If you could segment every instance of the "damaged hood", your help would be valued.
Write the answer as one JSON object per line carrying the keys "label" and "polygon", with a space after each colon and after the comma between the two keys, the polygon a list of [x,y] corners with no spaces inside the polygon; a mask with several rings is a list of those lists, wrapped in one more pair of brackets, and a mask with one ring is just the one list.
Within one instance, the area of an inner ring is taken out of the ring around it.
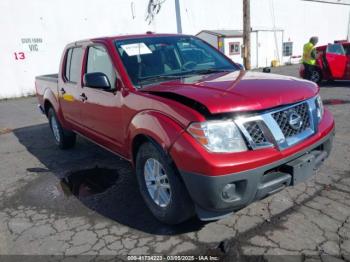
{"label": "damaged hood", "polygon": [[190,100],[200,104],[204,107],[212,114],[242,111],[250,111],[261,110],[298,102],[315,96],[318,92],[318,86],[311,82],[291,77],[264,73],[241,71],[227,72],[215,73],[208,75],[197,75],[160,83],[144,87],[141,91],[163,96],[181,102],[181,98],[187,101]]}

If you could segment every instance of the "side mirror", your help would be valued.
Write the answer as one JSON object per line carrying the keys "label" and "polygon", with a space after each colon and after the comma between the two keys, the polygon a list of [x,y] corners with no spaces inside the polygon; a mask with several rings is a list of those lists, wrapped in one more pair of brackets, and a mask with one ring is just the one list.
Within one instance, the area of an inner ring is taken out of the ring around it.
{"label": "side mirror", "polygon": [[103,73],[99,72],[95,72],[91,73],[88,73],[84,74],[83,81],[84,86],[92,88],[107,90],[111,89],[111,86],[107,76]]}

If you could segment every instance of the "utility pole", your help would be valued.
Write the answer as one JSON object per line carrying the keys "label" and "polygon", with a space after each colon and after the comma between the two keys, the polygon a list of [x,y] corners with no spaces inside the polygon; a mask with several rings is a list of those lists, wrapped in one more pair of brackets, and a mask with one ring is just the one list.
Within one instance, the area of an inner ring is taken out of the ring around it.
{"label": "utility pole", "polygon": [[243,57],[244,65],[247,70],[250,70],[251,68],[251,31],[250,12],[250,0],[243,0],[243,44],[244,48]]}
{"label": "utility pole", "polygon": [[347,40],[350,41],[350,10],[349,12],[349,18],[348,27]]}
{"label": "utility pole", "polygon": [[177,28],[177,32],[178,34],[182,34],[182,30],[181,15],[180,3],[179,1],[181,0],[175,0],[175,4],[176,18]]}

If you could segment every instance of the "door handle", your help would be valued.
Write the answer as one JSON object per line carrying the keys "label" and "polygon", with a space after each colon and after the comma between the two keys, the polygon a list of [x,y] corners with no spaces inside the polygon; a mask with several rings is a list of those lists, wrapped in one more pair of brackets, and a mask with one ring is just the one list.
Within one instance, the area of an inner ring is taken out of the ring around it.
{"label": "door handle", "polygon": [[88,98],[87,97],[85,94],[86,93],[82,93],[80,96],[81,101],[85,102]]}
{"label": "door handle", "polygon": [[63,96],[66,92],[64,88],[61,88],[60,91]]}

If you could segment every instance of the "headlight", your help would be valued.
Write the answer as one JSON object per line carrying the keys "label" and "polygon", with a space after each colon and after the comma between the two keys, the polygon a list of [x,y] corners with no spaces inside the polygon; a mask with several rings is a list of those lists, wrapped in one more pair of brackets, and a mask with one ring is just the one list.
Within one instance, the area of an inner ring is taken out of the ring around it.
{"label": "headlight", "polygon": [[322,118],[324,113],[324,109],[322,100],[320,96],[321,95],[318,95],[315,100],[317,113],[318,121],[320,122]]}
{"label": "headlight", "polygon": [[188,131],[194,138],[208,150],[212,152],[222,152],[220,153],[237,152],[246,151],[247,149],[245,142],[243,139],[239,130],[232,120],[228,121],[210,121],[198,123],[193,123],[189,126]]}

